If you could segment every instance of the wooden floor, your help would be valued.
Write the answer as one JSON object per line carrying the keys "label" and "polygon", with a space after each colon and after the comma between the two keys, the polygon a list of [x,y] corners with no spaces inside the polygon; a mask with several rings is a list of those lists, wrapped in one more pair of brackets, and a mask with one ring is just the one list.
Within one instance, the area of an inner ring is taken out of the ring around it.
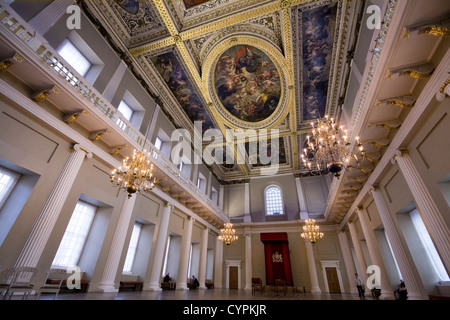
{"label": "wooden floor", "polygon": [[[135,292],[131,291],[114,293],[62,293],[58,295],[57,300],[363,300],[357,294],[353,294],[305,293],[298,293],[288,292],[285,294],[272,291],[267,291],[262,294],[258,292],[253,295],[251,290],[225,289],[208,289],[206,290],[198,289],[196,290],[174,290],[172,291],[166,290],[158,292],[146,291],[141,291]],[[53,295],[42,295],[39,300],[49,300],[53,299]],[[366,293],[366,300],[374,300],[370,293]],[[28,298],[33,300],[33,297]]]}

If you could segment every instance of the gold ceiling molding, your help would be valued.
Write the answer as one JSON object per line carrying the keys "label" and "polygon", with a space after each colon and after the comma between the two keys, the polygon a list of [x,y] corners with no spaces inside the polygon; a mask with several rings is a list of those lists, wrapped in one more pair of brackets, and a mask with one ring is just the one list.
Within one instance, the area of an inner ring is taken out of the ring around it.
{"label": "gold ceiling molding", "polygon": [[409,94],[410,95],[405,95],[386,99],[382,99],[377,102],[377,105],[385,104],[390,105],[399,106],[403,108],[411,108],[415,105],[416,99],[413,95]]}
{"label": "gold ceiling molding", "polygon": [[430,77],[434,70],[434,68],[432,64],[428,62],[427,62],[425,63],[424,63],[403,67],[390,71],[388,78],[392,78],[394,76],[408,76],[415,79],[424,79]]}
{"label": "gold ceiling molding", "polygon": [[421,34],[430,35],[438,37],[450,37],[450,19],[446,19],[444,20],[439,20],[420,25],[406,27],[406,33],[404,36],[405,39],[414,38]]}
{"label": "gold ceiling molding", "polygon": [[35,101],[35,102],[39,102],[45,100],[53,93],[59,93],[59,89],[54,86],[53,86],[50,88],[34,92],[31,96],[31,99]]}
{"label": "gold ceiling molding", "polygon": [[[246,10],[223,19],[218,19],[215,21],[184,31],[178,32],[175,27],[175,25],[162,0],[154,0],[155,4],[162,17],[164,23],[168,28],[171,35],[177,34],[181,37],[182,41],[193,39],[212,32],[224,29],[230,26],[242,23],[248,20],[282,10],[287,13],[290,7],[296,6],[307,1],[303,0],[294,0],[288,1],[284,0],[280,1],[272,1],[267,4]],[[163,47],[169,43],[173,44],[173,40],[168,42],[166,38],[151,44],[147,44],[130,49],[130,53],[135,56],[141,55]]]}
{"label": "gold ceiling molding", "polygon": [[368,127],[376,126],[382,128],[389,129],[387,130],[392,130],[396,129],[400,127],[402,123],[400,120],[396,119],[391,119],[393,120],[388,120],[371,123],[368,124]]}

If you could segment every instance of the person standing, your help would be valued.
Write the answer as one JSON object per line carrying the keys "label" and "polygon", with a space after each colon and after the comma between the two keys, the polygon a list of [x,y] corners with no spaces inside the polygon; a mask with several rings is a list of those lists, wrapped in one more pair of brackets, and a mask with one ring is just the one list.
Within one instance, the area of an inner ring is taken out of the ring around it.
{"label": "person standing", "polygon": [[403,280],[400,280],[400,285],[399,283],[398,289],[399,299],[402,300],[406,300],[408,299],[407,295],[408,293],[406,287],[406,286]]}
{"label": "person standing", "polygon": [[363,288],[362,280],[359,278],[357,273],[355,273],[355,279],[356,285],[358,292],[359,297],[365,297],[365,292]]}

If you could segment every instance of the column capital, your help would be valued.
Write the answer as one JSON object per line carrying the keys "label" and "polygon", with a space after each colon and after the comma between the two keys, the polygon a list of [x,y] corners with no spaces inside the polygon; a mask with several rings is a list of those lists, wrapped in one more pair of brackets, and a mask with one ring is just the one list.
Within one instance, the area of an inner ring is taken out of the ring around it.
{"label": "column capital", "polygon": [[369,187],[369,192],[372,196],[373,192],[381,191],[380,190],[380,188],[378,184],[373,184],[373,185]]}
{"label": "column capital", "polygon": [[396,164],[397,160],[396,159],[398,156],[399,158],[405,156],[403,155],[409,154],[409,151],[405,148],[398,148],[395,152],[393,156],[392,157],[391,162],[392,164]]}
{"label": "column capital", "polygon": [[86,153],[86,157],[89,159],[91,159],[93,156],[92,152],[89,151],[82,147],[81,146],[80,144],[75,144],[71,147],[76,151],[84,151]]}
{"label": "column capital", "polygon": [[168,202],[164,202],[164,207],[166,207],[173,208],[173,204],[172,204]]}

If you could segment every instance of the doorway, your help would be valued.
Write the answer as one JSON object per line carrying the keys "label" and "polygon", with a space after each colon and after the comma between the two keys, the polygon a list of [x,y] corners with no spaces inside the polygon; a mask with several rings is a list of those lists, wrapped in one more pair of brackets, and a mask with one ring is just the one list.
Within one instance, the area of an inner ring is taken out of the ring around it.
{"label": "doorway", "polygon": [[340,269],[340,260],[321,260],[323,278],[324,280],[325,292],[334,293],[344,293],[345,291],[343,284],[342,277]]}
{"label": "doorway", "polygon": [[339,285],[339,281],[336,268],[332,267],[326,267],[325,269],[328,282],[329,292],[332,293],[341,293],[340,287]]}
{"label": "doorway", "polygon": [[229,288],[232,289],[238,289],[238,267],[234,266],[231,266],[229,269]]}
{"label": "doorway", "polygon": [[225,273],[226,277],[225,282],[224,282],[227,289],[240,289],[241,283],[241,260],[226,260],[225,263],[226,270]]}

